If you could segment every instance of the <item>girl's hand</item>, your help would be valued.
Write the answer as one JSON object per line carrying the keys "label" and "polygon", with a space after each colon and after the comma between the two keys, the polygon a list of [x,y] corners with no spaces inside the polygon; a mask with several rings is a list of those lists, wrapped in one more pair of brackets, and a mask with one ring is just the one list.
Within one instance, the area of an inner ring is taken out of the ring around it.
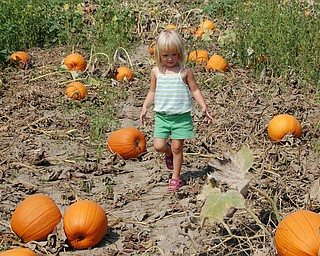
{"label": "girl's hand", "polygon": [[144,124],[146,120],[147,109],[142,109],[140,116],[140,120],[142,124]]}
{"label": "girl's hand", "polygon": [[213,117],[209,114],[208,110],[206,110],[204,111],[205,117],[205,119],[207,122],[209,124],[213,122]]}

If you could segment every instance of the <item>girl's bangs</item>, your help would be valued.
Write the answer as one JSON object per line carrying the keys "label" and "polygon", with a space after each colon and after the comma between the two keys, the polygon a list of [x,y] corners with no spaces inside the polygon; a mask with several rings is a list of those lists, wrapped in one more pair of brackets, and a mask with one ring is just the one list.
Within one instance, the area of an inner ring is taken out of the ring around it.
{"label": "girl's bangs", "polygon": [[162,47],[161,48],[162,53],[165,52],[170,54],[171,53],[179,53],[179,47],[173,43],[171,42],[164,42]]}

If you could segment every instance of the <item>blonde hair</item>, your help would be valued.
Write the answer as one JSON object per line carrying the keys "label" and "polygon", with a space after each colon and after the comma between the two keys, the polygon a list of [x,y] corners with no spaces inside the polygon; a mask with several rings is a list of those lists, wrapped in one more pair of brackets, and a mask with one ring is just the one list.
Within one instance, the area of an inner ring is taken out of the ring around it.
{"label": "blonde hair", "polygon": [[164,52],[167,53],[174,53],[178,54],[178,59],[179,63],[184,63],[186,59],[185,53],[185,49],[183,40],[179,33],[176,30],[172,29],[166,29],[160,33],[157,39],[155,47],[155,61],[157,66],[160,67],[162,63],[161,58],[161,57]]}

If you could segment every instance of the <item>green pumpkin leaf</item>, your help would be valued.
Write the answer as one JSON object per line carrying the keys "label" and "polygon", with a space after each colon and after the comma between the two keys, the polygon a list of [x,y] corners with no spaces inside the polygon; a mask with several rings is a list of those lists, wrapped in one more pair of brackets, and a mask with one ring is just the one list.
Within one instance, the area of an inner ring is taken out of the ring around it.
{"label": "green pumpkin leaf", "polygon": [[101,87],[102,85],[99,81],[91,77],[88,78],[88,83],[91,85],[98,87]]}
{"label": "green pumpkin leaf", "polygon": [[201,226],[203,226],[204,221],[207,217],[212,224],[216,220],[223,222],[223,219],[227,212],[231,208],[244,208],[245,200],[241,193],[235,190],[230,190],[225,193],[221,192],[219,188],[212,188],[211,182],[203,187],[203,191],[197,198],[205,201],[200,214]]}

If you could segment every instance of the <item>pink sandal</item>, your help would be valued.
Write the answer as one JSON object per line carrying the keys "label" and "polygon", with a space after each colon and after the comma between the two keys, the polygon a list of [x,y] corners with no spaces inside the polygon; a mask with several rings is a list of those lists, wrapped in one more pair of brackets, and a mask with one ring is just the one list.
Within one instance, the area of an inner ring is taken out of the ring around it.
{"label": "pink sandal", "polygon": [[173,170],[173,155],[171,154],[170,156],[166,155],[165,156],[165,161],[166,165],[169,170]]}
{"label": "pink sandal", "polygon": [[172,178],[170,181],[168,191],[174,191],[182,187],[184,184],[183,180],[175,178]]}

